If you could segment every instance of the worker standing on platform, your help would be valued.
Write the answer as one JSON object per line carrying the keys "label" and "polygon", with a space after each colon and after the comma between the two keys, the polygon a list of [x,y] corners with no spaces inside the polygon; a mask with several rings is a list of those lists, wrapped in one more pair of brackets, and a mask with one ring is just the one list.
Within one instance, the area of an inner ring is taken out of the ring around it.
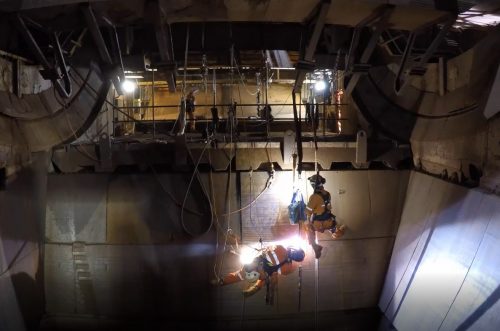
{"label": "worker standing on platform", "polygon": [[315,192],[310,197],[306,209],[307,220],[304,223],[309,243],[312,247],[315,253],[315,257],[319,259],[321,255],[322,246],[316,243],[316,237],[315,232],[319,232],[323,233],[326,230],[330,231],[333,239],[338,239],[345,233],[345,226],[337,224],[335,215],[332,214],[331,197],[330,193],[324,189],[324,185],[326,182],[325,178],[318,174],[308,177],[308,179]]}
{"label": "worker standing on platform", "polygon": [[195,108],[195,93],[199,90],[193,89],[195,90],[192,90],[186,95],[185,104],[186,111],[189,122],[189,126],[188,127],[190,131],[195,131],[195,118],[194,114]]}

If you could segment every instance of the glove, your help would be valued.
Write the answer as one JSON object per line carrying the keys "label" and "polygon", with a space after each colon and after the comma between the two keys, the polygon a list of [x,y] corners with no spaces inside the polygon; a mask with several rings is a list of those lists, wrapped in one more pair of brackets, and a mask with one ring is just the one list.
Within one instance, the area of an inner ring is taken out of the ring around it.
{"label": "glove", "polygon": [[336,231],[332,234],[332,238],[335,239],[337,239],[343,236],[345,232],[346,228],[346,226],[345,225],[341,225],[336,227]]}

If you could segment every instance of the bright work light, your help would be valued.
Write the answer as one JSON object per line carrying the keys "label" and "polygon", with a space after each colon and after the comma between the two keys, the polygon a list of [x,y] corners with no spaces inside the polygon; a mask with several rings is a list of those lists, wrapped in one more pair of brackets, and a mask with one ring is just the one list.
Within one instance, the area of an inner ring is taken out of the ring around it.
{"label": "bright work light", "polygon": [[322,91],[326,88],[326,84],[324,80],[321,80],[316,82],[314,87],[317,92],[318,90],[318,92]]}
{"label": "bright work light", "polygon": [[124,92],[128,93],[132,93],[136,89],[137,85],[136,83],[130,80],[124,80],[122,84],[122,89],[123,87]]}
{"label": "bright work light", "polygon": [[246,247],[242,247],[240,253],[240,262],[244,265],[249,264],[253,261],[256,256],[256,250],[250,247],[244,246]]}

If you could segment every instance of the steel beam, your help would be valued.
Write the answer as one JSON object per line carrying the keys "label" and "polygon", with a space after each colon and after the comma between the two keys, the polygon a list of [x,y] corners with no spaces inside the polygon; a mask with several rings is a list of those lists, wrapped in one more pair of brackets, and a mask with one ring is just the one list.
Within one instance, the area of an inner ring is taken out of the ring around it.
{"label": "steel beam", "polygon": [[446,35],[456,20],[456,15],[447,15],[444,20],[443,26],[424,53],[420,58],[418,62],[415,62],[411,55],[411,53],[416,36],[427,29],[430,25],[426,25],[417,29],[411,33],[400,64],[398,72],[395,79],[394,88],[396,93],[400,94],[408,82],[408,76],[413,75],[423,75],[426,71],[426,65],[429,60],[443,40]]}
{"label": "steel beam", "polygon": [[86,5],[82,7],[83,14],[88,27],[99,52],[101,58],[104,63],[111,65],[113,62],[108,50],[105,42],[94,14],[93,11],[89,5]]}
{"label": "steel beam", "polygon": [[150,21],[154,26],[156,40],[162,64],[165,68],[166,80],[168,83],[169,92],[173,93],[176,89],[175,70],[175,64],[174,60],[172,40],[169,27],[165,23],[164,19],[165,15],[165,10],[158,1],[151,1],[146,4],[145,10]]}
{"label": "steel beam", "polygon": [[[115,30],[115,41],[112,37],[112,42],[116,43],[116,46],[120,63],[119,65],[115,65],[107,47],[92,9],[89,5],[82,5],[82,10],[86,23],[96,45],[103,63],[108,66],[107,74],[109,78],[113,83],[118,94],[122,96],[123,92],[121,84],[124,79],[124,71],[118,37]],[[103,20],[114,29],[113,23],[104,17]]]}
{"label": "steel beam", "polygon": [[[312,64],[314,61],[314,55],[316,50],[317,44],[321,35],[331,3],[331,0],[322,0],[319,5],[319,7],[315,22],[314,29],[305,51],[303,59],[300,61],[304,64]],[[300,90],[307,71],[304,65],[303,67],[298,67],[293,91],[296,93]]]}
{"label": "steel beam", "polygon": [[[389,19],[394,8],[394,5],[382,5],[369,16],[363,20],[356,26],[346,62],[346,70],[348,75],[351,74],[351,77],[346,88],[345,93],[346,95],[350,95],[354,89],[360,78],[369,68],[369,60],[383,31],[387,28]],[[369,25],[373,25],[373,29],[371,37],[357,64],[354,63],[354,54],[357,48],[361,31],[363,27],[368,26]]]}
{"label": "steel beam", "polygon": [[[355,26],[351,43],[347,58],[346,59],[346,63],[345,67],[348,75],[354,64],[355,57],[355,53],[359,43],[359,40],[362,29],[366,27],[371,25],[382,18],[382,16],[386,15],[391,12],[394,7],[393,5],[382,5],[376,9],[373,13],[361,21]],[[369,59],[371,52],[368,56]]]}
{"label": "steel beam", "polygon": [[[23,19],[19,14],[16,14],[14,18],[18,31],[20,32],[32,53],[44,69],[40,71],[44,79],[51,80],[55,88],[61,97],[67,98],[71,95],[72,89],[68,71],[59,41],[56,33],[54,31],[51,35],[51,39],[57,65],[54,65],[48,60],[31,33]],[[63,85],[61,82],[62,79]]]}
{"label": "steel beam", "polygon": [[292,66],[290,59],[288,55],[287,51],[283,50],[273,50],[273,53],[278,67],[281,68],[291,68]]}
{"label": "steel beam", "polygon": [[111,38],[113,52],[115,52],[115,63],[118,62],[122,70],[122,77],[124,80],[125,72],[122,54],[118,35],[115,24],[108,18],[103,16],[102,18],[105,23],[108,24],[109,28],[111,29],[110,34],[110,40]]}

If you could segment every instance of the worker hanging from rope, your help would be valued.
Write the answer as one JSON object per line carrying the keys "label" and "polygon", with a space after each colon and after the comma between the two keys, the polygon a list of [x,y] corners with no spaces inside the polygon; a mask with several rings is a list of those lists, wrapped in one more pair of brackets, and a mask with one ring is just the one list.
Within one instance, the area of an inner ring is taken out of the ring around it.
{"label": "worker hanging from rope", "polygon": [[306,207],[307,221],[303,223],[306,230],[308,241],[314,250],[316,259],[320,258],[322,249],[323,247],[315,242],[315,232],[320,232],[329,231],[331,234],[333,239],[339,239],[344,233],[346,228],[345,225],[341,225],[336,222],[336,216],[332,214],[331,196],[329,192],[324,189],[324,185],[327,181],[318,173],[308,178],[309,181],[315,192],[310,197]]}
{"label": "worker hanging from rope", "polygon": [[272,305],[274,301],[274,293],[278,279],[278,275],[288,275],[294,272],[298,266],[297,262],[303,261],[305,257],[305,252],[301,248],[289,247],[286,248],[281,245],[276,245],[261,249],[259,254],[251,262],[246,264],[239,270],[228,274],[222,278],[215,281],[216,284],[222,286],[236,283],[245,280],[249,282],[250,286],[243,291],[243,296],[248,297],[256,293],[265,285],[267,289],[266,304]]}

